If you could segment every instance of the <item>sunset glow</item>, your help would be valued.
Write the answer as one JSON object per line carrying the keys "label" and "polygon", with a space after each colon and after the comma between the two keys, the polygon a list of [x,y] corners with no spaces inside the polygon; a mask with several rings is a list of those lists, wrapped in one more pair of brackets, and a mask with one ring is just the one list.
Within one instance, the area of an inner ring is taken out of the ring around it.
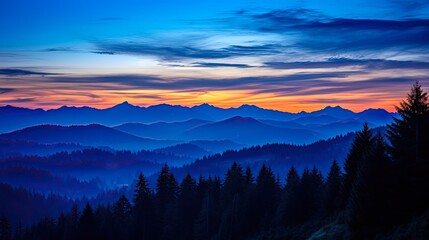
{"label": "sunset glow", "polygon": [[[412,82],[419,81],[425,86],[429,84],[429,51],[428,42],[429,24],[427,6],[420,8],[407,8],[396,1],[384,1],[372,3],[362,0],[355,0],[351,3],[337,2],[335,8],[327,8],[317,0],[307,1],[293,1],[281,4],[276,1],[253,2],[241,1],[207,1],[199,4],[201,11],[190,11],[193,1],[176,2],[166,1],[176,11],[166,10],[164,4],[149,4],[145,1],[119,5],[114,1],[103,1],[103,8],[95,12],[90,10],[97,4],[75,1],[61,5],[48,1],[39,2],[25,1],[2,1],[0,8],[10,10],[0,16],[0,25],[4,34],[0,41],[0,105],[50,109],[67,105],[106,108],[125,101],[141,107],[165,103],[176,105],[192,106],[204,103],[226,108],[249,104],[265,108],[293,112],[318,110],[328,105],[339,105],[357,112],[371,107],[395,111],[394,105],[408,92]],[[43,14],[33,8],[46,9]]]}

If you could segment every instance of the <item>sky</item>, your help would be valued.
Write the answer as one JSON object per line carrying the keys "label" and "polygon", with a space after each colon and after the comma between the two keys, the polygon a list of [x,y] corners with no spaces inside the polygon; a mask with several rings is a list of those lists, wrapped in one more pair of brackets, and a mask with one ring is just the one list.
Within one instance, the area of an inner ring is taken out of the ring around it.
{"label": "sky", "polygon": [[425,89],[429,89],[429,0],[352,0],[344,1],[330,0],[207,0],[203,1],[187,0],[124,0],[120,1],[108,0],[61,0],[0,0],[0,105],[50,109],[65,105],[104,108],[126,101],[135,105],[146,106],[164,103],[189,106],[207,103],[220,107],[235,107],[245,104],[292,112],[317,110],[329,105],[338,105],[356,111],[372,108],[384,108],[390,111],[404,98],[414,82],[419,80]]}

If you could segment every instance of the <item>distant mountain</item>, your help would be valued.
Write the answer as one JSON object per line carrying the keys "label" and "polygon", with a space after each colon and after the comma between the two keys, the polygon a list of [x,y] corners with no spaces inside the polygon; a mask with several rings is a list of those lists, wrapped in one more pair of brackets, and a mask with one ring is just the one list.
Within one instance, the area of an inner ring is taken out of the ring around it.
{"label": "distant mountain", "polygon": [[[245,105],[235,108],[220,108],[207,104],[203,104],[192,107],[187,107],[175,105],[161,104],[148,107],[141,107],[133,105],[127,102],[124,102],[110,108],[103,109],[99,109],[88,107],[74,107],[64,106],[60,108],[48,110],[38,109],[30,109],[7,106],[0,107],[0,133],[8,132],[32,126],[43,124],[68,125],[85,125],[95,123],[103,125],[112,126],[119,125],[125,123],[143,123],[148,124],[157,122],[182,122],[194,119],[199,119],[203,121],[220,121],[237,116],[276,121],[293,121],[299,124],[309,124],[310,122],[327,123],[327,119],[334,118],[341,120],[348,119],[356,119],[360,121],[365,121],[372,122],[376,125],[383,125],[391,121],[392,114],[382,109],[370,109],[360,113],[356,113],[338,106],[334,107],[329,106],[318,111],[310,112],[291,113],[261,108],[251,105]],[[131,126],[116,126],[123,131],[135,131]],[[156,125],[151,127],[156,130]],[[162,128],[161,123],[158,129]]]}
{"label": "distant mountain", "polygon": [[301,172],[305,167],[312,168],[315,164],[326,175],[333,160],[337,160],[342,165],[345,158],[353,141],[354,133],[316,142],[308,145],[298,146],[287,144],[268,144],[263,146],[259,146],[246,148],[236,151],[228,151],[208,157],[201,158],[190,164],[182,167],[173,169],[174,173],[179,179],[184,177],[188,172],[196,176],[200,175],[207,176],[218,176],[223,177],[227,169],[235,162],[239,163],[243,167],[249,166],[255,174],[260,168],[262,164],[266,164],[272,168],[274,172],[284,179],[288,170],[292,166],[296,167]]}
{"label": "distant mountain", "polygon": [[[364,125],[364,121],[357,120],[353,119],[346,119],[344,120],[340,120],[336,122],[320,125],[321,124],[308,125],[307,128],[319,133],[325,137],[323,138],[327,138],[336,136],[341,134],[345,134],[350,132],[354,132],[362,129],[363,125]],[[371,128],[376,126],[374,124],[370,123],[369,125]]]}
{"label": "distant mountain", "polygon": [[353,118],[356,113],[352,112],[351,110],[345,109],[339,106],[331,107],[332,106],[328,106],[324,108],[320,110],[319,110],[309,113],[302,113],[302,115],[319,116],[327,115],[329,116],[333,116],[338,119],[342,119]]}
{"label": "distant mountain", "polygon": [[340,118],[337,118],[330,115],[320,115],[316,116],[310,115],[311,116],[306,116],[295,119],[290,122],[292,122],[297,123],[302,125],[315,124],[327,124],[336,122],[340,120]]}
{"label": "distant mountain", "polygon": [[57,152],[68,151],[74,151],[84,149],[85,147],[81,145],[74,143],[43,144],[35,142],[23,141],[8,140],[0,139],[0,158],[15,157],[25,155],[32,155],[45,156],[53,154]]}
{"label": "distant mountain", "polygon": [[165,122],[158,122],[150,124],[138,123],[126,123],[113,127],[116,129],[128,133],[141,137],[151,138],[158,139],[178,139],[178,136],[184,132],[189,129],[209,122],[204,120],[194,119],[181,122],[173,122],[169,123]]}
{"label": "distant mountain", "polygon": [[261,122],[268,125],[276,127],[285,128],[301,129],[305,129],[307,127],[303,124],[301,124],[294,121],[281,121],[273,120],[257,119]]}
{"label": "distant mountain", "polygon": [[202,112],[207,115],[213,120],[218,120],[230,118],[235,116],[250,117],[258,119],[266,119],[277,120],[292,119],[296,114],[292,113],[277,111],[278,110],[265,109],[252,105],[245,104],[239,107],[235,108],[229,108],[225,109],[216,107],[208,104],[203,104],[196,106],[192,107],[193,110],[197,110],[198,112]]}
{"label": "distant mountain", "polygon": [[211,154],[211,153],[204,149],[194,144],[190,143],[186,143],[184,144],[180,144],[164,148],[156,149],[155,148],[154,152],[159,153],[174,155],[178,156],[191,157],[195,159],[198,158]]}
{"label": "distant mountain", "polygon": [[221,153],[227,150],[236,150],[241,149],[245,147],[245,145],[236,143],[230,140],[194,140],[189,142],[190,143],[194,145],[196,145],[211,153]]}
{"label": "distant mountain", "polygon": [[66,194],[71,197],[86,195],[95,195],[101,190],[95,180],[89,181],[81,181],[73,177],[69,176],[66,177],[54,175],[48,171],[31,167],[27,167],[19,165],[13,165],[9,166],[0,167],[0,178],[2,182],[6,182],[15,186],[25,186],[30,189],[37,189],[37,191],[46,193],[59,192]]}
{"label": "distant mountain", "polygon": [[382,125],[386,125],[386,123],[390,123],[392,121],[392,117],[396,117],[396,115],[390,113],[383,109],[368,109],[364,111],[356,114],[357,115],[357,119],[363,122],[366,121],[378,126]]}
{"label": "distant mountain", "polygon": [[252,118],[236,116],[222,121],[200,125],[189,130],[182,134],[181,137],[186,140],[229,140],[243,144],[254,145],[278,142],[279,143],[288,143],[292,142],[297,144],[310,143],[318,140],[319,138],[315,132],[303,129],[291,129],[274,127],[263,123]]}
{"label": "distant mountain", "polygon": [[156,140],[138,137],[121,131],[97,124],[93,124],[89,125],[76,125],[67,127],[54,125],[41,125],[27,128],[4,134],[0,134],[0,139],[38,142],[46,144],[69,143],[73,143],[90,146],[105,146],[117,149],[132,149],[136,150],[141,149],[153,149],[163,147],[174,144],[172,141],[166,141]]}

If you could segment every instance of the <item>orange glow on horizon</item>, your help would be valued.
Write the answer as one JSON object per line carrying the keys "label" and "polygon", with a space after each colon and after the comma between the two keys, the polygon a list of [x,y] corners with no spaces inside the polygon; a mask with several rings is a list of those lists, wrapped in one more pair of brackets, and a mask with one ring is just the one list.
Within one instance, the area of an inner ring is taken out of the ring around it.
{"label": "orange glow on horizon", "polygon": [[395,107],[404,97],[396,96],[386,97],[375,94],[367,93],[352,93],[321,95],[281,96],[270,93],[253,94],[252,91],[245,90],[181,92],[177,92],[164,90],[137,90],[117,91],[113,92],[107,91],[94,91],[90,93],[81,93],[69,90],[64,90],[53,92],[37,98],[37,101],[23,102],[18,101],[24,97],[17,97],[15,101],[7,99],[0,95],[0,105],[9,105],[30,108],[55,109],[65,105],[78,107],[87,106],[101,109],[108,108],[126,101],[137,106],[147,107],[152,105],[163,104],[180,105],[190,107],[206,103],[218,107],[225,108],[238,107],[244,104],[255,105],[262,108],[290,112],[296,112],[305,111],[309,112],[322,109],[327,106],[340,106],[355,112],[359,112],[369,108],[382,108],[390,112],[395,112]]}

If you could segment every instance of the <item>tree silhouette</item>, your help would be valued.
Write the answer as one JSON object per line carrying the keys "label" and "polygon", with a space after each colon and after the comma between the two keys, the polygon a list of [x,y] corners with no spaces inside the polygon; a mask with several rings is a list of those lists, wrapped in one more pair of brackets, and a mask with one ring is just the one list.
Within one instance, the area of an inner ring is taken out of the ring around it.
{"label": "tree silhouette", "polygon": [[0,240],[11,240],[12,238],[12,230],[11,225],[6,217],[2,217],[1,219],[0,217]]}
{"label": "tree silhouette", "polygon": [[299,175],[294,166],[292,166],[287,174],[286,183],[285,187],[282,194],[281,203],[280,201],[277,217],[277,221],[281,225],[285,226],[299,223],[300,209],[300,203],[301,205],[299,193],[301,186],[301,180]]}
{"label": "tree silhouette", "polygon": [[95,232],[95,220],[94,216],[93,211],[89,203],[87,203],[80,218],[79,230],[80,234],[80,239],[87,240],[91,240],[95,238],[96,237]]}
{"label": "tree silhouette", "polygon": [[131,216],[132,210],[131,205],[127,198],[123,194],[119,199],[114,206],[114,238],[117,239],[129,239],[130,235],[130,231],[129,227],[131,224]]}
{"label": "tree silhouette", "polygon": [[133,236],[136,238],[147,239],[151,239],[155,238],[156,234],[156,230],[159,225],[159,220],[156,213],[156,208],[154,196],[144,175],[140,173],[135,188],[134,193],[133,220],[133,226],[134,230]]}
{"label": "tree silhouette", "polygon": [[326,181],[326,190],[324,203],[325,207],[325,212],[326,216],[330,216],[336,213],[340,210],[340,205],[342,197],[342,181],[343,179],[340,167],[337,162],[338,161],[334,160],[330,168]]}
{"label": "tree silhouette", "polygon": [[344,181],[343,188],[344,198],[342,202],[342,206],[343,205],[347,204],[348,199],[360,167],[362,163],[364,158],[366,158],[369,153],[370,152],[374,142],[374,139],[371,131],[368,126],[368,123],[364,123],[363,129],[357,132],[355,137],[351,148],[345,160],[344,167],[345,172],[344,177]]}
{"label": "tree silhouette", "polygon": [[429,106],[427,93],[424,92],[420,84],[416,81],[406,99],[402,101],[396,108],[400,118],[395,118],[393,123],[388,126],[389,152],[395,165],[397,194],[393,197],[396,203],[396,210],[400,216],[398,219],[407,219],[426,209],[429,201],[429,192],[422,189],[429,189],[429,129]]}
{"label": "tree silhouette", "polygon": [[178,218],[177,216],[178,223],[178,227],[179,233],[176,239],[181,239],[185,240],[188,239],[192,239],[194,232],[194,220],[198,212],[200,203],[198,202],[197,193],[197,188],[196,181],[192,178],[190,174],[188,173],[181,183],[180,186],[180,193],[178,199]]}

